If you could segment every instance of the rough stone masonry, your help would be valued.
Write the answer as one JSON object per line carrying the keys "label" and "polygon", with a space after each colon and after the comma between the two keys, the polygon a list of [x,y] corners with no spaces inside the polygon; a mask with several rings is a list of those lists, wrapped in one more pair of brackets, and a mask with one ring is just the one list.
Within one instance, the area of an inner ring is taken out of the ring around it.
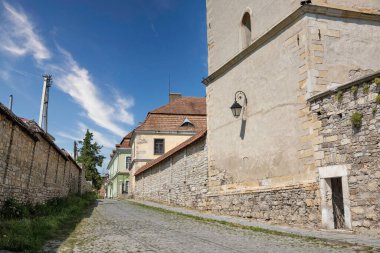
{"label": "rough stone masonry", "polygon": [[[312,111],[321,122],[314,147],[316,154],[316,163],[320,171],[327,167],[330,173],[338,168],[347,168],[342,178],[347,178],[346,182],[347,192],[344,200],[345,210],[345,218],[349,219],[350,225],[353,230],[380,233],[380,114],[378,110],[380,102],[380,72],[340,87],[334,91],[328,91],[309,99]],[[326,205],[327,210],[331,204],[324,201],[322,188],[322,206]],[[332,194],[327,190],[325,194]],[[324,178],[320,179],[322,185]]]}
{"label": "rough stone masonry", "polygon": [[[340,87],[339,89],[322,93],[309,99],[309,105],[317,127],[313,131],[317,134],[314,138],[315,163],[319,171],[317,183],[249,192],[243,192],[231,194],[216,194],[210,190],[210,178],[219,176],[212,173],[212,167],[207,158],[207,149],[206,136],[188,145],[139,174],[136,178],[136,198],[198,209],[217,213],[250,218],[275,224],[285,224],[319,228],[323,227],[334,228],[334,223],[331,219],[332,203],[331,185],[324,186],[325,181],[330,182],[331,178],[339,177],[344,178],[342,182],[346,224],[345,228],[360,232],[378,234],[380,230],[380,121],[379,106],[380,79],[375,79],[378,73]],[[353,127],[352,115],[356,112],[362,115],[361,125],[357,128]]]}
{"label": "rough stone masonry", "polygon": [[12,197],[24,202],[28,201],[33,203],[42,202],[54,197],[63,197],[71,193],[81,192],[85,185],[84,171],[71,157],[66,151],[62,150],[56,146],[49,135],[44,133],[33,121],[24,122],[0,103],[0,205],[7,199]]}
{"label": "rough stone masonry", "polygon": [[309,226],[317,227],[320,219],[319,200],[319,189],[317,184],[307,185],[300,185],[296,187],[257,191],[253,192],[245,192],[233,194],[216,194],[209,191],[209,180],[211,176],[207,152],[206,135],[198,140],[179,150],[171,156],[152,166],[136,176],[136,187],[135,198],[147,200],[180,206],[188,207],[206,211],[211,211],[215,213],[246,217],[278,224],[310,225]]}

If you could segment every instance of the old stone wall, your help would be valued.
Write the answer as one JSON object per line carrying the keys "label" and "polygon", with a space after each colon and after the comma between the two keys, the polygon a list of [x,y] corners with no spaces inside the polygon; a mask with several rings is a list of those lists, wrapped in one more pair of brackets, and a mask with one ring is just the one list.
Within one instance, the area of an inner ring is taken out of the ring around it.
{"label": "old stone wall", "polygon": [[[316,153],[316,164],[320,169],[327,168],[323,174],[333,174],[336,169],[343,168],[347,171],[340,176],[347,177],[347,199],[345,199],[345,213],[350,213],[352,229],[379,233],[380,229],[380,115],[379,111],[380,95],[380,81],[376,74],[344,86],[335,91],[322,94],[311,99],[310,102],[312,111],[321,122],[315,142],[314,149]],[[359,120],[351,121],[355,113]],[[357,127],[353,126],[356,121]],[[345,186],[343,181],[343,191]]]}
{"label": "old stone wall", "polygon": [[136,181],[135,196],[136,198],[176,205],[181,206],[205,208],[204,203],[204,196],[207,192],[208,184],[207,186],[208,177],[207,148],[205,138],[203,138],[177,153],[146,171],[136,176]]}
{"label": "old stone wall", "polygon": [[237,216],[248,218],[252,218],[256,220],[273,224],[302,226],[313,227],[319,227],[321,218],[319,200],[319,188],[318,184],[312,184],[308,185],[303,185],[258,191],[254,192],[249,192],[224,195],[208,195],[206,203],[206,209],[218,214]]}
{"label": "old stone wall", "polygon": [[61,197],[65,196],[69,193],[76,193],[81,191],[81,181],[84,176],[84,172],[79,166],[66,152],[61,150],[51,141],[47,135],[33,131],[28,125],[24,123],[11,112],[7,110],[4,106],[0,104],[0,205],[5,200],[11,197],[17,198],[22,201],[39,202],[43,202],[53,197]]}
{"label": "old stone wall", "polygon": [[140,174],[136,178],[136,187],[135,198],[175,205],[188,207],[216,213],[251,218],[258,220],[279,224],[307,225],[312,227],[316,227],[320,224],[319,191],[319,187],[317,183],[299,185],[295,185],[291,187],[283,187],[275,189],[265,189],[258,191],[241,193],[227,194],[220,193],[216,194],[209,191],[209,172],[207,154],[206,138],[203,138],[177,153]]}

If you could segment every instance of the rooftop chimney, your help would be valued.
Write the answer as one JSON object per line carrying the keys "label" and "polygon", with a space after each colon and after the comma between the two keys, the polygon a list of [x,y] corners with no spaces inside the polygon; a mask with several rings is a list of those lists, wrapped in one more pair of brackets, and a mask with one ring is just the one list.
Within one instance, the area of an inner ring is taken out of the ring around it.
{"label": "rooftop chimney", "polygon": [[182,97],[181,93],[169,93],[169,103],[170,103],[177,99]]}

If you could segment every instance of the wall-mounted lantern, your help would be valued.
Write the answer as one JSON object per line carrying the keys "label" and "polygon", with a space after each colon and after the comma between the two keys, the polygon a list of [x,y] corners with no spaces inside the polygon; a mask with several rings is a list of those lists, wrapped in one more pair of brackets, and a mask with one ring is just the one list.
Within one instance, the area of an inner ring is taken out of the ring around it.
{"label": "wall-mounted lantern", "polygon": [[[239,117],[244,106],[245,107],[247,104],[247,99],[245,93],[242,91],[237,91],[235,94],[235,100],[231,107],[230,108],[234,117],[237,118]],[[237,102],[239,100],[243,100],[244,97],[243,106]]]}

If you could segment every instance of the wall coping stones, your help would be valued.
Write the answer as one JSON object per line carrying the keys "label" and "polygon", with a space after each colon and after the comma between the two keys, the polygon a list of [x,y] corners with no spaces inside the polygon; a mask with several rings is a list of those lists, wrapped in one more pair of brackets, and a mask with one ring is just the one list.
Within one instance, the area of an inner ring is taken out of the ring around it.
{"label": "wall coping stones", "polygon": [[78,165],[76,161],[64,150],[60,149],[53,141],[51,136],[43,131],[34,120],[27,120],[27,122],[25,122],[5,106],[4,104],[0,103],[0,113],[3,114],[13,122],[19,126],[21,130],[25,132],[27,134],[35,141],[40,141],[39,136],[46,140],[66,161],[71,160],[76,166],[78,168],[82,171],[82,167]]}
{"label": "wall coping stones", "polygon": [[380,71],[378,71],[374,73],[360,78],[342,85],[337,87],[332,88],[329,90],[322,92],[311,97],[307,100],[310,103],[312,103],[319,99],[329,96],[336,93],[336,92],[341,91],[347,90],[356,85],[361,85],[365,83],[369,82],[378,77],[380,77]]}
{"label": "wall coping stones", "polygon": [[40,140],[38,138],[33,131],[29,128],[27,124],[25,123],[10,110],[4,105],[1,102],[0,105],[0,113],[4,114],[9,119],[16,124],[27,134],[35,141],[36,141]]}
{"label": "wall coping stones", "polygon": [[281,186],[266,188],[262,188],[262,187],[256,190],[250,190],[236,191],[222,192],[214,193],[214,192],[206,194],[207,197],[216,197],[234,195],[246,195],[254,193],[269,192],[273,192],[286,190],[293,189],[302,189],[310,187],[314,187],[316,184],[316,182],[312,182],[308,183],[304,183],[291,185]]}

